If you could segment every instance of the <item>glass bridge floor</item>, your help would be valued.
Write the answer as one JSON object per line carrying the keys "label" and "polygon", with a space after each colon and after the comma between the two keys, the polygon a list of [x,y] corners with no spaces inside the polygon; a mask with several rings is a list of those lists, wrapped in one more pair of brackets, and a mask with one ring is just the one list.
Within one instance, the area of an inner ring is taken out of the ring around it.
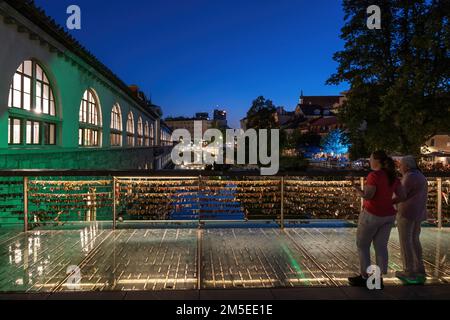
{"label": "glass bridge floor", "polygon": [[[27,233],[5,232],[0,233],[0,292],[56,292],[60,291],[173,290],[220,288],[253,288],[310,286],[321,287],[347,285],[346,278],[358,272],[358,264],[355,240],[356,228],[290,228],[283,231],[273,228],[241,229],[161,229],[103,230],[93,225],[81,230],[45,231],[35,231]],[[429,284],[450,284],[450,229],[425,228],[423,232],[422,241]],[[401,264],[397,231],[393,229],[390,243],[390,273],[385,279],[386,285],[401,285],[394,276],[394,272],[401,269]]]}

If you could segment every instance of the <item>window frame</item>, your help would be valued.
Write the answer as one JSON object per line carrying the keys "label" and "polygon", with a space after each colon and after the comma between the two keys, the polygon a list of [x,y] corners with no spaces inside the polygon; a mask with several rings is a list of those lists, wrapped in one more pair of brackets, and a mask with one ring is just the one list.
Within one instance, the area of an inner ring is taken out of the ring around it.
{"label": "window frame", "polygon": [[[48,78],[47,73],[41,65],[33,59],[29,59],[22,62],[16,70],[11,81],[10,85],[8,101],[8,108],[23,110],[27,112],[31,112],[38,115],[44,115],[52,117],[57,117],[55,96],[54,96],[52,84]],[[44,112],[43,103],[45,99],[47,102],[48,112]],[[28,101],[29,107],[25,108],[25,98],[28,94],[30,100]],[[20,104],[16,104],[16,91],[20,97]],[[28,80],[29,92],[25,92],[26,82]],[[48,89],[47,98],[44,97],[44,88]],[[30,73],[26,73],[27,65],[30,65]],[[16,82],[20,83],[20,89],[16,88]],[[38,97],[38,83],[40,86],[40,92]],[[40,108],[38,108],[37,100],[40,100]],[[16,77],[20,77],[20,81],[16,81]],[[39,73],[41,77],[37,77]]]}
{"label": "window frame", "polygon": [[137,141],[136,143],[137,147],[143,147],[144,145],[144,131],[142,117],[139,116],[137,126]]}
{"label": "window frame", "polygon": [[[135,147],[136,142],[135,130],[134,116],[132,112],[130,111],[127,116],[126,130],[127,140],[127,146],[130,147]],[[131,131],[130,129],[131,127]]]}
{"label": "window frame", "polygon": [[123,144],[123,132],[122,115],[120,106],[117,102],[113,107],[111,113],[110,135],[110,143],[111,147],[121,147]]}
{"label": "window frame", "polygon": [[80,105],[79,114],[79,139],[78,143],[80,148],[100,148],[102,144],[102,123],[100,102],[96,93],[92,88],[88,88],[90,89],[85,90],[82,97]]}
{"label": "window frame", "polygon": [[[53,146],[58,144],[58,129],[60,122],[57,116],[56,100],[54,93],[54,87],[47,74],[46,70],[35,59],[28,59],[23,61],[16,70],[11,80],[10,84],[8,100],[8,146],[19,147],[38,147]],[[53,135],[54,143],[47,145],[44,136],[44,125],[53,126]],[[14,143],[14,121],[20,121],[20,143]],[[20,98],[20,103],[15,102]],[[46,106],[44,109],[44,99]]]}

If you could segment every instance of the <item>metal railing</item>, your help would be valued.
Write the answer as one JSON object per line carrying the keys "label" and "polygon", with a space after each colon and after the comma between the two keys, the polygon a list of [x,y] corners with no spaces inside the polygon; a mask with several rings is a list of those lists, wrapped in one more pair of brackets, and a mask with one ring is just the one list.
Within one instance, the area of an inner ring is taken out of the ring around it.
{"label": "metal railing", "polygon": [[[117,171],[26,170],[22,171],[0,171],[0,219],[23,220],[24,230],[45,225],[58,225],[76,221],[112,221],[112,228],[116,230],[122,222],[181,221],[194,221],[200,224],[205,221],[246,221],[271,220],[282,229],[291,221],[318,219],[333,219],[355,221],[361,209],[362,203],[352,189],[352,182],[357,178],[363,185],[366,172],[357,171],[315,172],[288,172],[269,177],[263,177],[256,173],[242,172],[227,173],[182,171]],[[443,174],[429,174],[429,203],[430,221],[441,229],[450,217],[449,197],[450,193],[450,178]]]}

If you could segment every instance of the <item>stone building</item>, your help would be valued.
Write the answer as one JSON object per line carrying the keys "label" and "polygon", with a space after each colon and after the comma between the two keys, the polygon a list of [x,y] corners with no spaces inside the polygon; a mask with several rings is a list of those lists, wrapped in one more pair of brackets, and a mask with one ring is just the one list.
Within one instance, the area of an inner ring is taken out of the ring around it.
{"label": "stone building", "polygon": [[0,1],[0,37],[2,50],[0,50],[0,140],[0,169],[42,168],[49,169],[161,169],[169,163],[168,155],[171,150],[170,129],[161,119],[159,109],[123,82],[111,71],[30,1]]}

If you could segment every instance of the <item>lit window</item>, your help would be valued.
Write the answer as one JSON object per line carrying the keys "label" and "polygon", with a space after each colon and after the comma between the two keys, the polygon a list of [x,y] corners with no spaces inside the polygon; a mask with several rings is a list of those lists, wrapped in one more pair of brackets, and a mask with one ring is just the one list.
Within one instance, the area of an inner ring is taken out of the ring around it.
{"label": "lit window", "polygon": [[120,107],[118,104],[114,105],[114,106],[112,110],[111,117],[111,146],[121,146],[122,144],[122,119]]}
{"label": "lit window", "polygon": [[27,121],[26,124],[26,144],[29,145],[39,145],[40,143],[40,135],[41,129],[40,131],[41,126],[40,122],[32,121]]}
{"label": "lit window", "polygon": [[155,141],[154,138],[155,134],[154,131],[154,127],[153,122],[150,126],[150,145],[153,146],[155,145]]}
{"label": "lit window", "polygon": [[84,92],[80,107],[79,120],[80,124],[79,137],[79,145],[85,147],[96,147],[100,146],[101,130],[101,124],[99,108],[99,104],[95,94],[91,89]]}
{"label": "lit window", "polygon": [[150,146],[150,138],[149,125],[147,121],[145,123],[144,130],[145,146]]}
{"label": "lit window", "polygon": [[137,146],[142,147],[144,144],[144,134],[142,118],[140,117],[138,118],[137,131]]}
{"label": "lit window", "polygon": [[55,116],[56,114],[54,96],[48,78],[43,70],[35,61],[27,60],[22,63],[17,70],[13,78],[10,88],[8,103],[8,107],[22,109],[40,114],[42,113],[48,115]]}
{"label": "lit window", "polygon": [[56,125],[54,124],[48,123],[44,123],[43,127],[44,135],[44,144],[47,145],[55,145],[56,143]]}
{"label": "lit window", "polygon": [[134,118],[132,113],[131,111],[128,115],[127,120],[127,145],[130,146],[134,146],[135,144],[135,137]]}
{"label": "lit window", "polygon": [[[10,110],[10,117],[8,129],[8,144],[13,145],[37,145],[48,144],[42,138],[43,133],[42,128],[43,123],[38,119],[39,115],[56,116],[54,95],[48,78],[41,66],[34,61],[30,60],[26,60],[19,66],[14,75],[10,85],[8,101],[8,106]],[[53,129],[53,139],[56,143],[56,123],[48,123]],[[14,109],[20,109],[31,112],[29,114],[15,112]]]}
{"label": "lit window", "polygon": [[9,118],[8,121],[8,143],[11,145],[17,145],[22,144],[22,121],[21,119],[13,118]]}

